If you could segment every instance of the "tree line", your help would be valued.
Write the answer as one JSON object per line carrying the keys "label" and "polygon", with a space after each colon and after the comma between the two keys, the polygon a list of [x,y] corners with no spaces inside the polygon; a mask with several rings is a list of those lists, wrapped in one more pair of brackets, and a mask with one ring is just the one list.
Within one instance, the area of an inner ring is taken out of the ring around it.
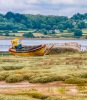
{"label": "tree line", "polygon": [[0,15],[0,30],[15,30],[13,31],[17,30],[15,31],[20,30],[28,30],[30,29],[43,30],[46,35],[47,33],[47,31],[50,30],[60,30],[58,31],[63,32],[65,30],[67,30],[69,32],[73,32],[79,30],[81,30],[87,28],[87,13],[83,14],[78,13],[74,15],[70,18],[69,18],[65,16],[50,16],[52,15],[48,16],[40,15],[22,14],[10,12],[7,12],[5,15],[1,14]]}

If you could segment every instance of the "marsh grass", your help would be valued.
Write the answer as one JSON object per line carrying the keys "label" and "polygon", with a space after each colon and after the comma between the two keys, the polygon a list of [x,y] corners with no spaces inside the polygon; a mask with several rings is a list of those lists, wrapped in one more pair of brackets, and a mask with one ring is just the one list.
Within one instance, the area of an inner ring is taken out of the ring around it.
{"label": "marsh grass", "polygon": [[46,83],[56,81],[62,81],[64,79],[62,77],[58,76],[38,76],[40,77],[36,77],[29,80],[30,83]]}
{"label": "marsh grass", "polygon": [[43,100],[47,98],[49,96],[44,95],[40,93],[31,93],[30,92],[29,97],[30,95],[34,98],[42,99]]}
{"label": "marsh grass", "polygon": [[14,75],[10,75],[6,78],[6,82],[11,83],[19,82],[23,81],[23,76],[20,74],[12,74]]}
{"label": "marsh grass", "polygon": [[[78,96],[75,95],[75,96],[70,95],[72,96],[68,95],[67,97],[66,93],[67,89],[65,87],[62,87],[58,88],[58,94],[60,91],[61,95],[51,95],[54,94],[55,90],[54,88],[50,88],[49,94],[50,93],[52,94],[50,95],[45,94],[47,93],[36,91],[38,90],[32,89],[17,89],[13,90],[15,89],[11,90],[12,89],[8,90],[9,91],[12,90],[10,91],[15,91],[14,94],[10,94],[10,92],[9,93],[8,95],[4,94],[6,95],[0,95],[0,100],[87,100],[87,96],[83,96],[79,95],[80,96],[76,95]],[[85,93],[86,94],[87,93],[85,90],[84,92],[82,91],[79,93]]]}
{"label": "marsh grass", "polygon": [[[87,53],[80,53],[74,52],[76,53],[70,52],[66,52],[68,53],[59,53],[55,55],[49,55],[42,57],[20,57],[10,56],[6,56],[0,57],[0,80],[5,80],[7,82],[17,82],[26,80],[32,83],[45,83],[49,82],[58,81],[68,82],[72,84],[74,82],[71,82],[72,80],[76,82],[75,79],[75,78],[79,80],[78,81],[81,79],[80,83],[83,79],[86,80],[87,73],[86,68],[87,70]],[[17,75],[19,75],[19,77],[14,77]],[[78,82],[76,83],[77,85],[78,83]]]}
{"label": "marsh grass", "polygon": [[[4,71],[0,73],[0,81],[3,81],[9,76],[9,72],[6,72]],[[11,73],[10,72],[10,74],[11,74]]]}
{"label": "marsh grass", "polygon": [[58,89],[59,93],[64,94],[66,93],[66,91],[65,87],[60,88]]}
{"label": "marsh grass", "polygon": [[65,83],[72,84],[82,85],[86,85],[87,83],[87,79],[84,78],[72,77],[67,79],[66,78]]}
{"label": "marsh grass", "polygon": [[80,93],[82,93],[86,92],[87,94],[87,87],[85,86],[78,86],[77,88]]}
{"label": "marsh grass", "polygon": [[28,96],[16,95],[15,96],[11,95],[0,95],[0,100],[39,100],[34,98]]}
{"label": "marsh grass", "polygon": [[14,70],[21,69],[25,66],[23,66],[11,65],[7,65],[9,66],[1,66],[3,70]]}
{"label": "marsh grass", "polygon": [[49,97],[39,92],[34,91],[36,92],[33,91],[29,91],[27,92],[20,92],[15,95],[20,95],[24,96],[28,95],[27,96],[41,100],[44,100]]}
{"label": "marsh grass", "polygon": [[83,73],[79,76],[82,78],[87,78],[87,73]]}
{"label": "marsh grass", "polygon": [[85,97],[81,96],[53,96],[49,97],[45,100],[87,100],[87,97],[83,96]]}
{"label": "marsh grass", "polygon": [[[41,100],[44,100],[49,97],[50,96],[48,96],[45,94],[38,91],[34,89],[16,89],[16,92],[12,93],[14,94],[10,94],[8,95],[15,96],[20,96],[24,97],[22,96],[27,97],[25,96],[29,97],[34,98]],[[29,100],[31,100],[30,98]],[[20,99],[19,98],[19,100],[20,100]]]}

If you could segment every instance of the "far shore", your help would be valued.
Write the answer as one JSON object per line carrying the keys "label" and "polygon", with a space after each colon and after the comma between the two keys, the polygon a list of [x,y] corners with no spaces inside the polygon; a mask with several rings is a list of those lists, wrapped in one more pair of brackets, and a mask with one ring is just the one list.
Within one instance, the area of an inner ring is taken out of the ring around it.
{"label": "far shore", "polygon": [[18,37],[10,37],[2,36],[4,37],[0,37],[0,40],[11,40],[17,38],[21,39],[22,40],[87,40],[87,39],[83,38],[61,38],[63,37],[59,38],[30,38]]}

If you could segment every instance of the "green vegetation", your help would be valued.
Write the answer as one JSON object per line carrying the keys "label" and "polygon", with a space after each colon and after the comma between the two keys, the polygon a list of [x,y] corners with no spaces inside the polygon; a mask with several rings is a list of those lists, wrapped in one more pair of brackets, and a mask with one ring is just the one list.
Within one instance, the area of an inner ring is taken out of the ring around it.
{"label": "green vegetation", "polygon": [[84,73],[82,74],[81,75],[82,78],[87,78],[87,73]]}
{"label": "green vegetation", "polygon": [[69,78],[65,80],[65,83],[71,84],[75,84],[82,85],[87,84],[87,79],[83,78],[74,77],[70,78]]}
{"label": "green vegetation", "polygon": [[16,95],[18,96],[6,95],[0,95],[0,100],[39,100],[37,99],[31,98],[33,97],[19,95],[20,96]]}
{"label": "green vegetation", "polygon": [[74,97],[70,96],[71,97],[67,96],[57,96],[59,97],[55,96],[56,97],[52,96],[46,99],[47,100],[86,100],[87,98],[87,97],[83,97],[77,96],[78,97],[72,96]]}
{"label": "green vegetation", "polygon": [[53,55],[54,54],[58,53],[59,51],[58,52],[54,51],[51,52],[52,55],[51,55],[46,56],[42,57],[32,57],[26,58],[28,57],[23,58],[19,57],[17,58],[11,55],[6,57],[7,56],[0,57],[0,71],[1,69],[0,76],[0,80],[5,80],[5,81],[10,83],[23,81],[26,80],[32,83],[46,83],[56,81],[62,81],[66,83],[73,84],[83,83],[86,84],[87,82],[86,80],[87,76],[86,70],[87,68],[86,63],[87,65],[87,61],[86,55],[87,53],[77,53],[77,51],[75,52],[72,50],[70,51],[64,50],[68,52],[64,53],[62,53],[63,51],[59,54],[57,55]]}
{"label": "green vegetation", "polygon": [[50,75],[42,75],[35,77],[30,78],[29,81],[29,82],[34,83],[46,83],[56,81],[64,81],[65,77],[66,76],[58,76],[54,74]]}
{"label": "green vegetation", "polygon": [[24,37],[27,38],[34,38],[34,35],[30,32],[28,33],[23,34]]}
{"label": "green vegetation", "polygon": [[13,74],[15,75],[11,75],[6,78],[6,82],[12,83],[19,82],[23,81],[23,76],[19,74]]}
{"label": "green vegetation", "polygon": [[81,30],[78,29],[74,31],[74,36],[78,38],[80,38],[82,35],[83,34]]}
{"label": "green vegetation", "polygon": [[0,95],[0,100],[83,100],[81,99],[86,100],[87,100],[87,98],[82,96],[75,97],[71,96],[70,97],[68,96],[69,97],[65,96],[51,96],[45,99],[38,99],[32,98],[28,96],[23,96],[21,95],[17,96],[19,95],[14,96],[6,95]]}
{"label": "green vegetation", "polygon": [[[22,14],[10,12],[9,11],[6,15],[0,14],[0,35],[7,36],[21,36],[17,34],[22,34],[21,37],[23,36],[28,38],[30,38],[34,37],[33,34],[34,33],[40,33],[44,35],[45,36],[41,36],[42,38],[45,37],[54,37],[60,38],[60,37],[71,38],[79,38],[83,36],[84,36],[85,32],[82,30],[86,30],[87,28],[87,14],[80,14],[78,13],[74,15],[70,18],[63,16],[48,16],[38,15]],[[61,34],[61,36],[59,37],[59,34]],[[83,37],[86,38],[86,37],[87,36]],[[68,35],[66,34],[69,33]],[[29,34],[30,33],[32,34]]]}
{"label": "green vegetation", "polygon": [[[24,82],[19,84],[22,85],[24,86],[24,84],[27,87],[19,88],[8,88],[0,89],[0,93],[4,94],[2,95],[0,95],[0,100],[82,100],[82,99],[86,100],[87,98],[86,93],[87,95],[87,53],[85,52],[81,53],[70,50],[65,50],[65,52],[62,51],[60,54],[59,51],[58,51],[53,54],[54,51],[51,52],[50,55],[48,55],[41,57],[16,57],[11,55],[7,56],[9,55],[0,56],[0,81],[4,81],[7,82],[2,84],[4,85],[6,84],[12,86],[14,85],[12,84],[16,85],[20,82]],[[29,85],[29,89],[27,86],[27,85]],[[54,95],[56,96],[51,96]],[[18,83],[16,83],[17,81]]]}
{"label": "green vegetation", "polygon": [[18,66],[14,65],[16,66],[9,65],[7,66],[2,66],[2,69],[5,70],[13,70],[22,69],[24,67],[22,66]]}

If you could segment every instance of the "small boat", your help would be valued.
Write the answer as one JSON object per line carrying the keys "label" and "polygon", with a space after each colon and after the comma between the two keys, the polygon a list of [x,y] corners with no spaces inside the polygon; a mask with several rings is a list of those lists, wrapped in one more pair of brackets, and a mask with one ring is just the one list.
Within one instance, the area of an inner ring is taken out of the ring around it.
{"label": "small boat", "polygon": [[40,45],[36,46],[23,46],[22,49],[18,50],[13,48],[9,48],[9,53],[10,53],[16,56],[44,56],[46,53],[46,45]]}

